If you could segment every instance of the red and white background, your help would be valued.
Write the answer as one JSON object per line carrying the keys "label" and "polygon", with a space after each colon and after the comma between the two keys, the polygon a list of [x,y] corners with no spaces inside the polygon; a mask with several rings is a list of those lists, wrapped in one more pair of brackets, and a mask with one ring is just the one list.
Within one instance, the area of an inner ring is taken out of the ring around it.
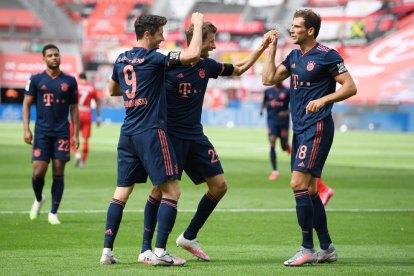
{"label": "red and white background", "polygon": [[[32,74],[38,73],[46,69],[41,53],[8,53],[6,54],[0,54],[0,83],[2,87],[12,87],[19,88],[24,87]],[[61,54],[61,64],[60,69],[66,73],[76,76],[80,69],[80,62],[78,56],[74,55],[69,55]]]}
{"label": "red and white background", "polygon": [[414,103],[414,24],[412,24],[375,43],[364,50],[359,54],[354,56],[346,61],[346,66],[356,81],[358,89],[358,94],[347,101],[349,103],[374,105],[372,104],[391,103]]}

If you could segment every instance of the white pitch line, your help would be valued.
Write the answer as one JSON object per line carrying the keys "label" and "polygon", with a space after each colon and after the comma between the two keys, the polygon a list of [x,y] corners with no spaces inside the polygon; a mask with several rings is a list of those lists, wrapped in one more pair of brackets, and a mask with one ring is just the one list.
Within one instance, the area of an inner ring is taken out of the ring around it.
{"label": "white pitch line", "polygon": [[[369,208],[365,209],[361,208],[355,208],[345,209],[347,208],[329,209],[329,208],[325,210],[328,212],[333,212],[356,213],[364,212],[371,213],[394,212],[414,212],[414,208],[400,208],[396,209],[378,208]],[[231,213],[248,213],[250,212],[255,213],[278,212],[296,212],[296,209],[290,208],[277,208],[273,209],[257,208],[255,209],[215,209],[214,212]],[[99,213],[106,213],[108,210],[62,210],[58,213],[71,214]],[[0,215],[13,214],[29,214],[30,211],[0,211]],[[137,210],[124,210],[125,213],[143,213],[144,211],[142,208]],[[193,209],[178,209],[178,212],[189,213],[193,213],[197,210]],[[41,213],[47,213],[46,211]]]}

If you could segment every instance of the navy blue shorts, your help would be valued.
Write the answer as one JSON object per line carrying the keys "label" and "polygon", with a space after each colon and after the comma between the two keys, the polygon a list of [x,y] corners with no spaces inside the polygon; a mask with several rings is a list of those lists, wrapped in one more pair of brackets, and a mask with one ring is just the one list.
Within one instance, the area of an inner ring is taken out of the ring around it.
{"label": "navy blue shorts", "polygon": [[39,131],[39,132],[35,131],[34,139],[33,143],[32,160],[35,161],[45,161],[49,163],[50,159],[57,160],[61,160],[66,162],[70,160],[70,145],[69,132],[65,134],[53,135],[47,135]]}
{"label": "navy blue shorts", "polygon": [[302,133],[293,133],[291,160],[291,170],[294,171],[309,172],[313,177],[320,178],[325,162],[327,158],[333,141],[334,133],[334,125],[332,117],[330,116],[305,129]]}
{"label": "navy blue shorts", "polygon": [[178,179],[177,175],[178,169],[175,154],[170,140],[163,129],[150,129],[139,134],[132,136],[120,135],[118,146],[118,167],[117,186],[122,187],[132,186],[135,183],[145,183],[149,177],[153,185],[163,184],[169,180],[174,180]]}
{"label": "navy blue shorts", "polygon": [[199,139],[186,140],[171,136],[171,140],[173,144],[177,159],[178,165],[178,176],[181,181],[182,171],[184,170],[191,180],[196,184],[200,184],[205,182],[205,178],[215,176],[223,173],[223,171],[220,160],[213,146],[206,136]]}
{"label": "navy blue shorts", "polygon": [[288,145],[289,133],[289,124],[290,123],[281,125],[279,124],[275,124],[274,122],[270,121],[268,121],[268,136],[274,136],[280,138],[282,146],[283,145]]}
{"label": "navy blue shorts", "polygon": [[276,123],[273,121],[269,121],[268,119],[267,123],[268,131],[268,135],[271,136],[275,136],[280,138],[281,139],[288,139],[289,133],[289,123],[285,124]]}

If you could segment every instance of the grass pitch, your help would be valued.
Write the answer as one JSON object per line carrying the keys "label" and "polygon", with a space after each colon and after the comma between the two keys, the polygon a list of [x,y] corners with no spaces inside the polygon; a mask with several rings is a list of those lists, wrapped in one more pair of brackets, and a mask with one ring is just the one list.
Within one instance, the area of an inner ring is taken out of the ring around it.
{"label": "grass pitch", "polygon": [[59,214],[62,225],[48,225],[47,214],[50,207],[51,167],[48,172],[44,191],[48,199],[38,220],[31,222],[28,213],[33,202],[33,194],[31,186],[31,147],[23,143],[22,124],[0,122],[0,275],[111,275],[149,274],[166,275],[297,275],[307,273],[333,275],[412,275],[414,268],[414,134],[365,132],[336,132],[333,146],[325,168],[323,178],[336,192],[327,209],[329,229],[339,255],[338,263],[293,268],[283,267],[283,261],[291,256],[300,245],[301,235],[296,219],[294,198],[289,188],[290,170],[289,157],[278,148],[278,161],[281,177],[273,183],[267,180],[270,168],[266,133],[264,129],[240,129],[206,128],[205,132],[215,146],[222,162],[229,185],[229,191],[198,235],[204,250],[211,256],[212,262],[202,262],[195,259],[187,252],[175,247],[175,239],[187,226],[201,197],[206,191],[206,185],[194,186],[185,175],[181,183],[182,191],[176,224],[170,236],[168,250],[187,259],[186,267],[154,267],[138,264],[136,260],[140,249],[143,218],[142,210],[151,187],[149,183],[137,186],[126,206],[122,224],[115,245],[115,253],[122,264],[111,266],[100,266],[99,259],[102,248],[107,208],[116,184],[116,148],[120,125],[105,125],[98,129],[94,127],[90,147],[90,153],[86,169],[74,168],[73,161],[67,164],[65,179],[65,191]]}

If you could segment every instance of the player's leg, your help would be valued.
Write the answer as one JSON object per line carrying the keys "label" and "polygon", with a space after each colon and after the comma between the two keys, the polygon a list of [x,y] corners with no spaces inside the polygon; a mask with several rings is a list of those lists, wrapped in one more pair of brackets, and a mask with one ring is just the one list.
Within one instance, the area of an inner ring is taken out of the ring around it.
{"label": "player's leg", "polygon": [[136,149],[139,154],[151,158],[142,158],[144,166],[152,183],[158,186],[162,194],[157,215],[157,234],[152,263],[154,265],[172,266],[185,264],[185,260],[174,256],[170,254],[166,251],[166,247],[169,235],[173,228],[177,214],[177,203],[180,196],[180,191],[177,173],[178,171],[176,158],[171,141],[163,129],[151,129],[140,135],[134,144]]}
{"label": "player's leg", "polygon": [[332,243],[328,230],[327,222],[327,218],[325,208],[317,191],[316,181],[309,187],[309,192],[310,192],[314,209],[314,214],[313,227],[317,233],[321,249],[317,254],[318,258],[318,263],[331,262],[335,262],[337,259],[337,254],[335,248]]}
{"label": "player's leg", "polygon": [[227,183],[223,173],[220,174],[212,177],[206,177],[208,188],[207,193],[202,197],[200,201],[196,212],[192,220],[184,233],[184,237],[189,240],[195,240],[199,231],[215,208],[221,199],[225,194],[227,190]]}
{"label": "player's leg", "polygon": [[268,134],[269,146],[270,146],[269,150],[270,164],[271,162],[272,171],[270,175],[268,177],[269,180],[274,180],[278,179],[279,175],[277,164],[276,142],[277,132],[278,131],[277,127],[275,123],[271,121],[267,121],[268,127]]}
{"label": "player's leg", "polygon": [[53,175],[53,179],[51,191],[52,199],[52,203],[51,210],[48,216],[48,219],[49,223],[54,224],[60,224],[57,214],[63,195],[64,189],[64,172],[66,161],[64,160],[59,160],[55,159],[52,161]]}
{"label": "player's leg", "polygon": [[127,186],[118,186],[115,191],[112,199],[108,208],[107,215],[105,232],[104,241],[104,248],[100,260],[100,264],[115,264],[119,262],[114,256],[113,249],[115,240],[122,220],[123,212],[126,203],[129,197],[133,190],[134,186],[133,184],[129,185],[124,184]]}
{"label": "player's leg", "polygon": [[334,195],[334,190],[326,184],[323,182],[322,178],[317,178],[316,181],[317,185],[317,189],[320,197],[324,206],[326,206],[331,197]]}
{"label": "player's leg", "polygon": [[295,196],[297,220],[302,232],[302,243],[301,248],[297,251],[293,257],[292,257],[283,263],[287,266],[300,266],[307,263],[317,263],[317,257],[313,241],[313,205],[308,190],[309,183],[313,177],[309,173],[305,173],[300,171],[293,171],[291,181],[291,187]]}
{"label": "player's leg", "polygon": [[313,237],[313,204],[308,189],[314,179],[310,172],[312,167],[310,164],[314,145],[316,127],[311,127],[302,133],[293,135],[291,162],[292,175],[290,184],[294,194],[296,203],[296,211],[298,223],[302,231],[302,245],[299,251],[291,258],[284,262],[285,265],[290,266],[299,266],[308,263],[313,263],[317,262],[316,252],[314,248]]}
{"label": "player's leg", "polygon": [[35,199],[30,212],[30,219],[33,220],[37,219],[40,213],[40,211],[45,201],[45,198],[43,194],[43,189],[45,181],[45,176],[48,168],[48,164],[51,156],[50,146],[52,142],[47,136],[42,134],[35,130],[34,141],[33,140],[32,161],[33,172],[32,179],[32,185],[35,196]]}
{"label": "player's leg", "polygon": [[80,167],[84,167],[86,160],[88,156],[89,148],[89,139],[91,135],[91,131],[92,123],[91,121],[84,123],[81,130],[81,134],[83,139],[82,149],[81,160],[79,164]]}
{"label": "player's leg", "polygon": [[185,231],[177,238],[176,242],[177,246],[179,246],[185,249],[191,253],[200,260],[209,261],[210,257],[203,251],[199,242],[197,238],[196,238],[199,231],[212,213],[221,199],[225,194],[227,190],[227,183],[223,174],[222,173],[213,177],[206,177],[208,187],[208,191],[201,199],[197,208],[196,212],[193,217],[189,225]]}
{"label": "player's leg", "polygon": [[144,210],[144,224],[142,244],[141,251],[138,258],[138,262],[149,264],[153,263],[152,262],[152,241],[157,222],[157,216],[162,196],[162,193],[158,185],[153,185],[152,188],[151,193],[148,198]]}
{"label": "player's leg", "polygon": [[277,164],[276,142],[276,136],[274,135],[269,135],[269,140],[270,150],[269,154],[272,168],[272,171],[268,178],[270,180],[274,180],[278,179],[279,175]]}
{"label": "player's leg", "polygon": [[289,137],[289,125],[285,126],[282,126],[280,129],[280,143],[282,150],[288,153],[289,154],[291,154],[291,148],[288,141]]}
{"label": "player's leg", "polygon": [[198,258],[206,261],[210,260],[209,256],[203,252],[197,239],[197,234],[214,210],[218,203],[223,197],[227,190],[227,183],[223,171],[220,160],[213,146],[206,136],[192,141],[185,166],[185,171],[192,181],[196,184],[200,184],[206,181],[208,186],[208,191],[201,199],[199,203],[195,214],[186,230],[177,238],[176,242],[177,246],[184,248]]}
{"label": "player's leg", "polygon": [[69,131],[59,136],[53,137],[53,149],[52,153],[53,179],[51,192],[52,196],[52,206],[48,218],[49,223],[54,224],[61,224],[57,216],[57,212],[61,202],[63,194],[64,188],[64,172],[66,163],[70,160],[70,136]]}
{"label": "player's leg", "polygon": [[134,140],[129,136],[120,135],[117,151],[118,151],[117,158],[118,162],[117,169],[117,187],[108,208],[104,240],[104,246],[100,261],[101,264],[115,264],[119,261],[114,256],[113,247],[123,215],[123,211],[128,199],[134,188],[134,183],[145,183],[147,178],[147,174],[143,166],[135,149]]}
{"label": "player's leg", "polygon": [[[152,188],[151,193],[149,196],[144,209],[144,224],[143,237],[141,251],[138,258],[138,262],[142,263],[151,264],[153,259],[152,244],[152,240],[156,226],[157,222],[157,216],[159,207],[162,197],[162,193],[158,185],[153,185]],[[184,160],[189,149],[189,141],[170,136],[170,140],[173,146],[177,162],[178,171],[177,176],[180,181],[183,169]]]}
{"label": "player's leg", "polygon": [[34,160],[32,166],[33,166],[32,185],[35,196],[35,199],[30,212],[30,219],[35,221],[38,217],[40,213],[40,211],[45,201],[45,198],[43,194],[43,189],[45,181],[45,175],[47,171],[48,165],[49,164],[45,161],[38,161]]}
{"label": "player's leg", "polygon": [[[316,181],[313,180],[309,188],[309,192],[312,198],[312,202],[314,207],[314,213],[313,226],[317,233],[321,249],[322,249],[318,254],[318,262],[332,262],[337,260],[337,256],[335,248],[333,246],[331,238],[328,231],[327,218],[324,205],[318,193]],[[327,158],[333,141],[334,131],[334,127],[332,119],[329,117],[317,123],[318,124],[317,139],[319,141],[316,146],[312,149],[313,157],[309,163],[313,163],[312,173],[315,178],[320,178],[324,164]],[[313,158],[314,162],[311,162]]]}
{"label": "player's leg", "polygon": [[172,266],[183,265],[187,262],[184,259],[171,255],[166,249],[167,242],[170,234],[174,226],[177,213],[177,203],[180,196],[180,191],[179,184],[177,180],[170,180],[165,183],[158,185],[162,193],[162,197],[158,211],[157,220],[158,227],[157,230],[157,234],[154,252],[154,258],[151,263],[156,266]]}

